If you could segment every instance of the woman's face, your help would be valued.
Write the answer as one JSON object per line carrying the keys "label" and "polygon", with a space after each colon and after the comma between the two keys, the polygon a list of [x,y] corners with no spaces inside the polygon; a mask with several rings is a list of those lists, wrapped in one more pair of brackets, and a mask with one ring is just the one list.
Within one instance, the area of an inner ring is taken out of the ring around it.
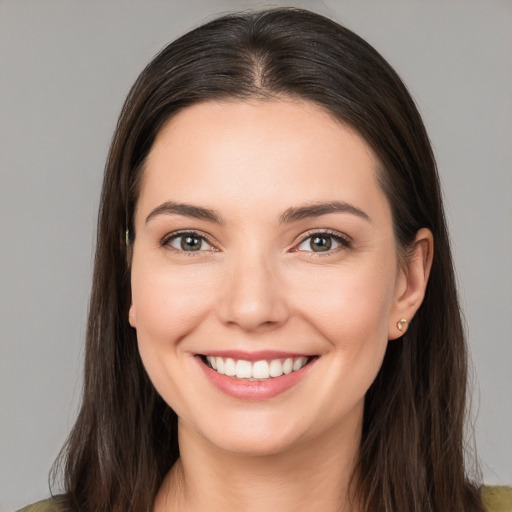
{"label": "woman's face", "polygon": [[388,340],[399,335],[395,324],[403,315],[402,303],[408,281],[398,265],[389,204],[377,181],[378,161],[362,138],[311,103],[292,100],[205,103],[189,107],[170,120],[157,137],[147,160],[135,215],[135,241],[133,245],[131,325],[136,328],[141,359],[157,391],[179,416],[181,428],[190,429],[217,447],[233,452],[259,454],[275,453],[333,432],[359,436],[365,393],[379,371]]}

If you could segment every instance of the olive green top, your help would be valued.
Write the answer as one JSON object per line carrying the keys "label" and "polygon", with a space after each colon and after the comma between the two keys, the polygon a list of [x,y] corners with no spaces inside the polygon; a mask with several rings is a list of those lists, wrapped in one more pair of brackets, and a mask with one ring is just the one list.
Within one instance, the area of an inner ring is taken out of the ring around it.
{"label": "olive green top", "polygon": [[486,508],[487,512],[512,512],[512,488],[505,486],[487,486],[482,488],[482,496],[485,508]]}
{"label": "olive green top", "polygon": [[49,500],[44,500],[25,507],[16,512],[58,512],[58,508],[54,499],[47,499]]}
{"label": "olive green top", "polygon": [[[512,512],[512,488],[505,486],[487,486],[482,489],[482,495],[485,508],[487,512]],[[55,500],[49,499],[30,505],[19,510],[18,512],[59,512]]]}

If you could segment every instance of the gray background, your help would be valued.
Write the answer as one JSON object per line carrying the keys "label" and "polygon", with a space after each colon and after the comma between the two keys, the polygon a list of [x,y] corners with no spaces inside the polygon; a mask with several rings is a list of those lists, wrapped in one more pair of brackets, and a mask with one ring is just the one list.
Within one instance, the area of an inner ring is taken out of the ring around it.
{"label": "gray background", "polygon": [[[139,71],[167,42],[212,16],[233,9],[279,5],[252,1],[127,1],[13,0],[0,2],[0,351],[0,426],[0,510],[7,511],[48,495],[46,475],[75,418],[81,384],[81,362],[91,270],[96,210],[106,152],[123,99]],[[324,1],[294,2],[331,16],[363,36],[389,59],[407,83],[426,121],[439,163],[473,360],[477,376],[474,395],[479,453],[486,483],[512,483],[512,227],[512,3],[508,1],[439,1]]]}

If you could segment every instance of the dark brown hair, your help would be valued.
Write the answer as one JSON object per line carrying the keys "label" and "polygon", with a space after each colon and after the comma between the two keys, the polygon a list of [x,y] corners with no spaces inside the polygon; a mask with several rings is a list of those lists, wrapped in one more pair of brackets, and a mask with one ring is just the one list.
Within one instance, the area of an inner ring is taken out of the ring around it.
{"label": "dark brown hair", "polygon": [[425,299],[404,337],[390,343],[380,372],[366,395],[362,441],[359,460],[353,480],[366,511],[451,512],[482,511],[478,489],[468,480],[464,467],[463,434],[467,372],[467,355],[435,162],[425,128],[413,101],[399,77],[375,49],[351,31],[320,15],[298,9],[280,9],[229,15],[203,25],[172,42],[144,69],[129,93],[118,122],[107,161],[99,215],[95,265],[87,337],[83,399],[76,423],[54,470],[63,469],[66,504],[84,512],[136,512],[149,510],[163,478],[179,456],[176,415],[157,394],[143,367],[138,353],[135,330],[129,327],[130,273],[125,232],[134,233],[132,222],[143,165],[158,132],[167,120],[189,105],[208,100],[293,97],[314,102],[358,132],[374,150],[381,162],[380,182],[391,204],[397,248],[405,253],[420,228],[429,227],[435,239],[435,256]]}

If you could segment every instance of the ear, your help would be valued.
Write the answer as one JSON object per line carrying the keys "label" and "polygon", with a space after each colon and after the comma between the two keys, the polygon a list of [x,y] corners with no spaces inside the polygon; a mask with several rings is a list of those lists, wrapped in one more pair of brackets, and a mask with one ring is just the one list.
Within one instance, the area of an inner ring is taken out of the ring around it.
{"label": "ear", "polygon": [[[417,233],[412,248],[409,252],[407,260],[400,270],[397,280],[395,291],[394,303],[390,313],[388,331],[388,340],[396,339],[402,336],[406,330],[408,324],[411,320],[423,301],[432,264],[433,257],[434,243],[433,236],[430,230],[426,228],[422,228]],[[406,320],[406,322],[399,322],[402,320]],[[402,330],[399,328],[401,323]]]}
{"label": "ear", "polygon": [[131,326],[135,328],[136,326],[136,309],[132,299],[129,310],[129,322]]}

